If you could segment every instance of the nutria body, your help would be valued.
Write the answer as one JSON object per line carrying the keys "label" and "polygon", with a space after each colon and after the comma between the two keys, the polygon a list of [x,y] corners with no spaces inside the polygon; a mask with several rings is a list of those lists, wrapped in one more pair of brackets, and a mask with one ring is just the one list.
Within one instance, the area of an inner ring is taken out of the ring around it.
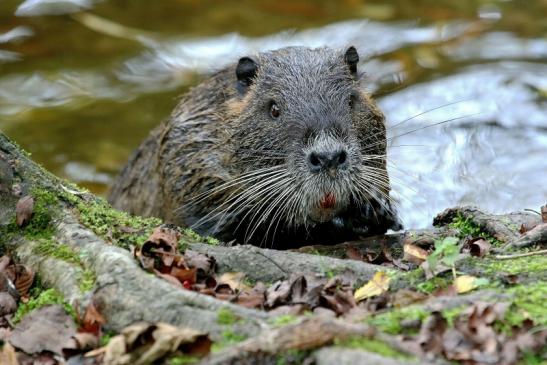
{"label": "nutria body", "polygon": [[112,188],[110,200],[115,207],[139,215],[160,217],[168,222],[191,227],[202,234],[215,236],[226,241],[230,240],[283,248],[315,242],[334,243],[364,235],[384,233],[388,228],[399,228],[389,198],[390,186],[386,168],[386,135],[383,115],[364,89],[357,70],[358,55],[354,47],[343,50],[291,47],[239,59],[238,63],[221,70],[188,92],[182,99],[168,120],[155,129],[135,152]]}

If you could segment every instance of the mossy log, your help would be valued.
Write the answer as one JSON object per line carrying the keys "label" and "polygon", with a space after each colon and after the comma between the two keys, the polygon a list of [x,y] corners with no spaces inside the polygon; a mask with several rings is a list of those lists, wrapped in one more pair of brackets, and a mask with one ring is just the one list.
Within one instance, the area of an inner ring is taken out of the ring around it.
{"label": "mossy log", "polygon": [[[111,222],[112,227],[104,227],[105,218],[100,214],[123,218],[125,224],[134,224],[122,213],[104,212],[109,208],[104,201],[51,174],[32,161],[28,155],[4,135],[0,133],[0,222],[2,250],[15,255],[21,262],[35,268],[44,286],[56,288],[70,303],[84,308],[92,298],[105,317],[110,329],[117,331],[132,323],[142,320],[154,322],[161,321],[210,333],[213,339],[219,339],[227,327],[217,321],[218,309],[226,308],[245,321],[236,325],[236,331],[248,337],[270,327],[269,320],[273,317],[265,312],[249,309],[190,291],[174,289],[169,283],[142,270],[134,259],[130,251],[115,245],[121,242],[112,231],[121,222]],[[244,246],[228,247],[215,246],[193,242],[189,244],[189,249],[210,254],[214,256],[221,271],[244,271],[250,280],[272,281],[289,277],[292,272],[324,274],[333,268],[342,268],[366,282],[381,267],[360,262],[345,263],[338,259],[302,253],[281,252]],[[34,213],[27,227],[19,227],[15,222],[15,211],[18,200],[28,194],[35,199]],[[150,227],[162,223],[154,219],[150,222],[137,219],[135,225],[129,228],[136,232],[141,224],[144,228],[133,236],[134,240],[145,238]],[[123,246],[138,243],[125,240]],[[92,283],[83,283],[84,279],[92,277]]]}
{"label": "mossy log", "polygon": [[[134,217],[112,209],[106,202],[51,174],[33,162],[28,155],[0,132],[0,250],[16,256],[23,263],[35,269],[44,286],[57,289],[67,301],[82,311],[92,299],[106,320],[108,328],[117,332],[136,321],[165,322],[206,332],[216,341],[222,341],[226,330],[250,339],[216,353],[202,361],[209,364],[240,363],[274,363],[279,354],[293,349],[307,351],[317,364],[328,363],[332,358],[348,364],[367,354],[366,349],[342,349],[338,347],[326,347],[313,353],[314,349],[332,344],[335,340],[350,336],[374,337],[403,352],[419,355],[400,345],[394,337],[375,332],[368,325],[351,323],[351,319],[339,320],[315,318],[280,327],[276,326],[274,316],[265,312],[249,309],[191,291],[176,289],[167,282],[140,269],[129,248],[143,242],[154,227],[162,223],[159,219]],[[518,232],[521,225],[538,224],[539,216],[529,213],[500,216],[489,215],[473,208],[458,208],[443,212],[435,221],[442,226],[427,230],[408,231],[330,246],[305,247],[297,251],[279,251],[247,246],[229,247],[209,244],[194,234],[187,234],[182,238],[187,249],[211,255],[215,258],[220,272],[244,272],[251,281],[271,282],[304,273],[325,276],[340,274],[353,279],[358,283],[367,281],[379,270],[387,271],[385,267],[349,259],[349,253],[389,250],[395,259],[403,257],[403,243],[424,244],[449,236],[461,236],[461,232],[449,223],[457,216],[462,217],[475,229],[482,229],[484,234],[502,244],[520,247],[524,237]],[[432,299],[412,312],[429,313],[472,304],[478,297],[487,301],[510,300],[515,295],[501,296],[497,293],[478,292],[473,295],[444,299]],[[513,262],[496,263],[489,272],[484,262],[466,260],[457,269],[462,272],[494,276],[505,270],[511,273]],[[33,196],[34,211],[29,223],[22,227],[16,224],[16,204],[23,196]],[[425,281],[422,271],[396,274],[392,288],[416,287],[417,282]],[[526,268],[520,266],[516,272],[528,271],[532,283],[545,280],[544,259],[535,265],[528,262]],[[230,310],[239,320],[228,325],[218,320],[219,309]],[[545,245],[545,235],[542,231],[532,237],[526,237],[534,244]],[[415,360],[402,359],[391,360],[395,364],[413,364]],[[381,357],[369,356],[371,362],[386,363]]]}

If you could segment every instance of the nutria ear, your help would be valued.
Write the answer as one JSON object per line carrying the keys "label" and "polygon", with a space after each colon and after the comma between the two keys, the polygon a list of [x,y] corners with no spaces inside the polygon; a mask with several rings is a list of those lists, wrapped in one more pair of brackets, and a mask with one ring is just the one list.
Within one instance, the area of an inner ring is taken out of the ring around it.
{"label": "nutria ear", "polygon": [[258,66],[254,60],[248,57],[241,57],[236,68],[236,74],[238,81],[241,86],[250,86],[256,74]]}
{"label": "nutria ear", "polygon": [[344,57],[344,59],[349,68],[350,71],[353,76],[357,76],[357,64],[359,60],[359,56],[355,47],[351,46],[346,50]]}

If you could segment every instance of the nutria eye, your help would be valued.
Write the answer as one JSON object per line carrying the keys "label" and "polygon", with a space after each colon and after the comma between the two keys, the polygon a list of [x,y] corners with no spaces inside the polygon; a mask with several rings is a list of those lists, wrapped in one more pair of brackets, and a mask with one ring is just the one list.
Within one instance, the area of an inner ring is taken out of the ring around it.
{"label": "nutria eye", "polygon": [[270,108],[270,116],[275,119],[276,119],[280,116],[280,112],[279,108],[275,102],[272,102]]}
{"label": "nutria eye", "polygon": [[351,109],[353,109],[355,102],[355,96],[353,95],[352,94],[349,98],[348,104]]}

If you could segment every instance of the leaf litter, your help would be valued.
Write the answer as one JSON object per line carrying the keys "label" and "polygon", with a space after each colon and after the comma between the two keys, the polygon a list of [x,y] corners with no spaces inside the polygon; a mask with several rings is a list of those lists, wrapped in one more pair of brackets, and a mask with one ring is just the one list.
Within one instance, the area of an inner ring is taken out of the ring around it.
{"label": "leaf litter", "polygon": [[[134,249],[134,255],[140,266],[182,290],[190,290],[247,307],[269,311],[276,314],[300,315],[309,312],[325,316],[344,316],[348,318],[363,318],[390,308],[400,308],[427,300],[430,296],[406,288],[390,291],[390,275],[380,271],[368,282],[358,288],[353,277],[336,276],[328,278],[316,275],[295,275],[267,286],[260,282],[252,284],[245,280],[245,273],[235,272],[217,275],[214,257],[187,249],[183,254],[179,250],[180,231],[175,227],[163,225],[157,228],[140,248]],[[70,317],[58,306],[47,306],[30,314],[9,333],[9,318],[15,310],[17,301],[26,296],[35,274],[20,265],[16,265],[4,256],[0,260],[0,278],[2,282],[0,293],[0,315],[8,317],[7,331],[3,336],[9,341],[0,354],[0,358],[5,364],[40,363],[58,364],[68,359],[79,359],[74,363],[119,365],[130,364],[149,364],[176,354],[203,356],[209,353],[212,344],[207,334],[162,323],[136,323],[110,339],[107,345],[98,348],[105,320],[93,303],[87,306],[85,313],[77,318],[77,326],[68,325]],[[498,363],[504,365],[516,364],[522,352],[538,350],[546,341],[546,330],[534,328],[532,323],[513,328],[511,333],[500,334],[495,325],[502,320],[509,305],[503,303],[491,304],[479,302],[457,316],[451,327],[439,312],[434,312],[423,321],[401,321],[401,326],[420,329],[418,334],[404,339],[426,356],[439,356],[468,364]],[[431,279],[449,269],[455,272],[455,264],[460,255],[487,256],[490,249],[490,243],[483,239],[467,239],[463,246],[459,246],[457,240],[449,239],[417,245],[409,239],[404,246],[403,260],[395,260],[387,247],[378,253],[347,248],[347,258],[409,270],[409,266],[421,265]],[[453,283],[444,289],[434,291],[433,296],[452,296],[473,290],[480,286],[483,279],[467,275],[455,276]],[[41,323],[54,323],[59,329],[58,341],[37,345],[29,333],[40,333]],[[21,342],[22,334],[27,334],[29,343]],[[62,312],[65,316],[63,320],[57,318]]]}

